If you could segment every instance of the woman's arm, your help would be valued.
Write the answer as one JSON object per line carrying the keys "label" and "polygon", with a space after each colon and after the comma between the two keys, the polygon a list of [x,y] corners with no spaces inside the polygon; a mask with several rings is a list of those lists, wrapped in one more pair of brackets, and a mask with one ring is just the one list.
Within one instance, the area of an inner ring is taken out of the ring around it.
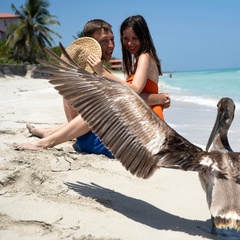
{"label": "woman's arm", "polygon": [[143,88],[146,86],[146,83],[150,73],[151,65],[151,56],[148,54],[141,54],[138,59],[138,60],[135,73],[134,72],[134,77],[132,81],[132,83],[130,87],[138,94],[142,93]]}
{"label": "woman's arm", "polygon": [[171,101],[170,97],[169,97],[168,93],[160,93],[156,94],[150,93],[141,93],[140,95],[146,103],[150,106],[160,105],[164,108],[166,108],[170,107]]}

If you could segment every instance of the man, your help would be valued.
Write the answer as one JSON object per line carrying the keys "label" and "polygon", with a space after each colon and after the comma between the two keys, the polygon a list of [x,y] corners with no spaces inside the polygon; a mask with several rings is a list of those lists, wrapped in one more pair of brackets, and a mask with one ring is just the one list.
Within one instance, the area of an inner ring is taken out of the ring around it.
{"label": "man", "polygon": [[[88,21],[85,25],[83,29],[83,33],[84,37],[91,37],[98,41],[101,47],[102,51],[102,61],[107,61],[111,60],[113,51],[115,46],[114,39],[114,35],[112,31],[112,27],[110,24],[103,20],[99,19],[93,19],[95,20]],[[66,116],[68,121],[70,121],[79,114],[77,114],[77,113],[68,102],[65,99],[63,100],[64,104],[64,108]]]}

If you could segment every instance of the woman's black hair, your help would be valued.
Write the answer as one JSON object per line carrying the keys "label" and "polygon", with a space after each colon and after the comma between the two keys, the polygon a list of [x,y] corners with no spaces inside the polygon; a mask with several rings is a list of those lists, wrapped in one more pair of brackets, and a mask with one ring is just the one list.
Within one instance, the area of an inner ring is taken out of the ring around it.
{"label": "woman's black hair", "polygon": [[159,74],[160,75],[162,75],[161,66],[160,62],[158,58],[154,44],[147,24],[144,18],[140,15],[134,15],[136,16],[131,16],[124,20],[124,21],[121,25],[120,29],[120,33],[122,46],[123,61],[123,65],[124,73],[126,73],[128,77],[133,74],[132,66],[133,64],[133,60],[131,54],[125,46],[124,47],[123,40],[123,31],[130,27],[131,27],[140,41],[141,43],[141,48],[138,53],[139,55],[143,53],[147,53],[151,55],[154,59],[156,62]]}

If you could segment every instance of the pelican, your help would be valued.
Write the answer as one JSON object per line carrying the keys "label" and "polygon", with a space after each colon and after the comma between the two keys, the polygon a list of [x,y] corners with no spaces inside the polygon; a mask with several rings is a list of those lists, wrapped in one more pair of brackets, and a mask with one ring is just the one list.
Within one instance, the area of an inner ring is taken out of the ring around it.
{"label": "pelican", "polygon": [[229,144],[227,134],[230,127],[234,118],[235,106],[235,105],[232,99],[226,97],[220,99],[217,105],[218,109],[217,117],[206,147],[206,151],[214,151],[212,150],[221,151],[229,151],[233,152]]}
{"label": "pelican", "polygon": [[198,172],[201,177],[201,182],[205,191],[212,222],[212,233],[214,234],[216,228],[232,228],[240,231],[240,154],[232,152],[213,151],[208,152],[191,143],[180,135],[165,122],[161,120],[133,90],[129,87],[127,83],[113,81],[88,72],[78,66],[71,58],[60,43],[60,49],[68,61],[66,62],[56,55],[48,48],[45,49],[51,57],[57,61],[60,65],[56,65],[39,59],[40,63],[48,66],[47,70],[40,70],[38,71],[50,74],[48,78],[49,82],[54,85],[56,90],[66,99],[70,101],[72,105],[77,111],[88,123],[93,132],[97,134],[106,146],[128,171],[140,178],[146,179],[153,175],[156,170],[162,167],[176,167],[182,170]]}
{"label": "pelican", "polygon": [[[229,152],[227,151],[233,152],[229,144],[227,135],[230,127],[234,118],[235,105],[232,99],[226,97],[220,99],[217,105],[218,110],[217,115],[214,126],[210,135],[208,142],[206,146],[206,151],[210,152],[214,151]],[[239,191],[239,183],[237,186],[235,180],[221,178],[217,178],[213,181],[209,180],[209,176],[205,175],[200,172],[199,177],[201,184],[203,188],[206,193],[208,205],[212,214],[212,219],[217,205],[222,207],[222,213],[224,214],[224,208],[228,208],[231,202],[235,202],[240,201],[240,199],[238,200],[239,195],[234,196],[235,191]],[[212,222],[212,233],[216,234],[217,232],[214,222],[218,221],[219,217],[215,212],[215,218]],[[214,186],[211,186],[212,182],[214,183]],[[218,196],[213,198],[214,194]],[[224,215],[228,215],[226,211]],[[217,214],[220,215],[220,210]],[[234,206],[231,207],[234,209]]]}

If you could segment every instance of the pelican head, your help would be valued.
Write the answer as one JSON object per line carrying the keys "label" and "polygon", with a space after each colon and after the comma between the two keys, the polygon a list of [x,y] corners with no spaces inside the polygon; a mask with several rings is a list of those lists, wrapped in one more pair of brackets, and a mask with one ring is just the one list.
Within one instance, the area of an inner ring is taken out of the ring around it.
{"label": "pelican head", "polygon": [[233,151],[230,146],[228,140],[227,134],[230,127],[234,118],[235,106],[235,105],[232,99],[226,97],[220,99],[217,105],[218,109],[216,120],[210,136],[208,142],[206,146],[206,151],[210,151],[214,150],[221,151],[227,150],[232,152]]}

